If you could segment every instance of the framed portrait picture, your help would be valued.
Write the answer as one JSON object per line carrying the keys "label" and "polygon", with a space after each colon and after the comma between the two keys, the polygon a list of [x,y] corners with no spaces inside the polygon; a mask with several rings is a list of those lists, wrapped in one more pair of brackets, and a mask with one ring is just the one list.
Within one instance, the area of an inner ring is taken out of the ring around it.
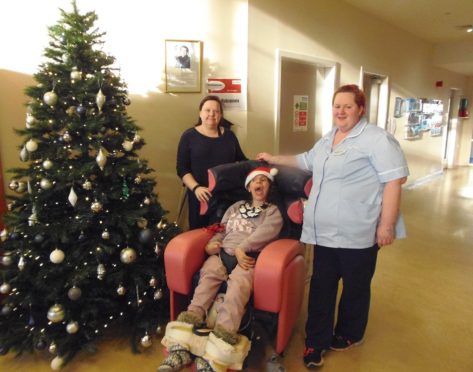
{"label": "framed portrait picture", "polygon": [[194,40],[165,40],[165,78],[166,92],[172,93],[176,92],[201,92],[202,50],[202,42]]}

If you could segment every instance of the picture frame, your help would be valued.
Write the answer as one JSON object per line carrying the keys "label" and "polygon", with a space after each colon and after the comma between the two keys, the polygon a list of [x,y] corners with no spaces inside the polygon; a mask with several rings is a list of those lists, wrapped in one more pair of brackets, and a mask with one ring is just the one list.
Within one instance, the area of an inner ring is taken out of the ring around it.
{"label": "picture frame", "polygon": [[165,42],[165,91],[168,93],[201,93],[201,79],[203,42],[196,40],[183,40],[167,39]]}

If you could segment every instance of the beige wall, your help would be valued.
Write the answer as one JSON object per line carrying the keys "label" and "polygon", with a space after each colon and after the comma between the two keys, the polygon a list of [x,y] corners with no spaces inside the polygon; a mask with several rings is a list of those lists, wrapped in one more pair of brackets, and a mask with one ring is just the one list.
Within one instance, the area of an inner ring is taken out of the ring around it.
{"label": "beige wall", "polygon": [[[457,88],[463,94],[471,96],[471,91],[464,76],[441,69],[432,67],[433,45],[416,38],[402,30],[378,20],[341,1],[323,0],[314,1],[304,0],[249,0],[249,67],[248,76],[249,85],[248,138],[247,145],[251,155],[262,150],[273,151],[276,147],[274,141],[270,141],[264,133],[270,133],[275,125],[274,114],[274,62],[276,49],[327,59],[340,63],[340,84],[359,83],[361,65],[365,71],[389,76],[391,85],[389,118],[393,118],[394,97],[422,97],[441,99],[447,104],[451,88]],[[396,135],[406,152],[412,175],[409,182],[413,182],[442,169],[442,138],[428,138],[424,141],[409,142],[402,139],[402,128],[397,128]],[[438,79],[444,82],[444,88],[435,88],[435,83]]]}

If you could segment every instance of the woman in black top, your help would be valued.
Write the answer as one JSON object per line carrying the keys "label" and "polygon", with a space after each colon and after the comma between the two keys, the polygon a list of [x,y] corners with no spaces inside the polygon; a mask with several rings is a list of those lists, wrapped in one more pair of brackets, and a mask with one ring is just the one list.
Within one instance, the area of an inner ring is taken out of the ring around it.
{"label": "woman in black top", "polygon": [[230,130],[222,126],[223,112],[222,104],[219,98],[215,96],[207,96],[199,104],[199,120],[194,127],[186,130],[182,135],[178,146],[176,172],[187,188],[189,207],[189,228],[191,229],[208,226],[210,218],[206,215],[202,216],[199,214],[200,202],[208,202],[211,194],[208,188],[208,179],[207,170],[218,165],[240,161],[247,160],[234,133]]}

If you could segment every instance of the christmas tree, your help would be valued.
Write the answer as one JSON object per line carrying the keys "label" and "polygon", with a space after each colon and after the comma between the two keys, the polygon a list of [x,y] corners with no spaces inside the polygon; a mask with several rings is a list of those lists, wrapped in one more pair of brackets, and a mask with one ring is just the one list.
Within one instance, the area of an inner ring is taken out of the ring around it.
{"label": "christmas tree", "polygon": [[167,242],[179,232],[176,224],[168,222],[162,217],[166,214],[153,191],[156,183],[150,175],[152,171],[145,160],[139,159],[137,152],[145,143],[138,133],[140,129],[125,111],[130,102],[125,85],[116,73],[115,59],[101,51],[103,35],[94,25],[97,15],[93,12],[80,14],[74,1],[71,12],[61,11],[61,18],[57,24],[49,28],[50,41],[45,50],[46,59],[34,76],[37,84],[27,88],[26,128],[17,131],[23,142],[19,148],[21,160],[27,163],[27,167],[10,170],[13,176],[8,187],[16,192],[11,198],[5,218],[6,227],[1,233],[0,291],[3,295],[0,307],[0,353],[48,350],[54,357],[51,365],[55,369],[67,362],[80,350],[93,350],[98,339],[109,330],[123,330],[132,335],[133,349],[150,346],[152,334],[163,327],[168,315],[168,304],[162,254]]}

